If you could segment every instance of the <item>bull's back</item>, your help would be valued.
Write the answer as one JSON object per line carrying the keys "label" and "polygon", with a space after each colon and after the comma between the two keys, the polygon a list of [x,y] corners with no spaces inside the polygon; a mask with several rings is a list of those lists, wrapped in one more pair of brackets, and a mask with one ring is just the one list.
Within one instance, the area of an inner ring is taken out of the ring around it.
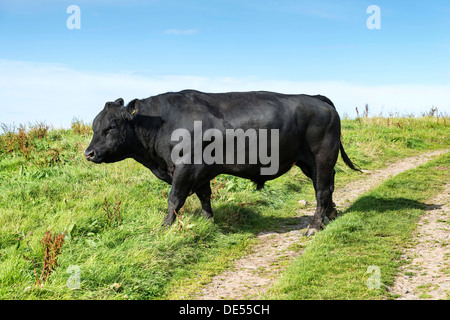
{"label": "bull's back", "polygon": [[314,121],[314,118],[324,118],[328,115],[336,114],[336,110],[329,99],[323,96],[293,95],[262,91],[218,93],[205,93],[193,90],[187,90],[176,93],[171,93],[163,95],[168,107],[172,112],[183,116],[183,121],[187,120],[206,121],[211,120],[216,123],[222,123],[225,127],[234,128],[275,128],[282,130],[285,125],[291,129],[308,121]]}

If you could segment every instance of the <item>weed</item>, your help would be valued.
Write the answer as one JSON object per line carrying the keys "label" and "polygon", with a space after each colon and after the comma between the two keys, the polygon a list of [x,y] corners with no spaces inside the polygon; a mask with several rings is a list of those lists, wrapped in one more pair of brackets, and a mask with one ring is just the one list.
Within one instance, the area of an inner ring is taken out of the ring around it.
{"label": "weed", "polygon": [[83,121],[76,118],[74,118],[71,125],[71,129],[74,130],[72,131],[79,135],[86,136],[91,132],[91,128],[90,125],[87,124],[83,122]]}
{"label": "weed", "polygon": [[30,159],[32,163],[38,167],[45,167],[54,166],[61,161],[61,157],[60,157],[62,149],[50,148],[49,148],[41,152],[36,152],[31,159]]}
{"label": "weed", "polygon": [[2,123],[2,128],[4,133],[1,138],[1,149],[2,153],[13,153],[17,152],[21,154],[28,160],[31,154],[32,149],[30,137],[26,134],[26,128],[24,125],[20,125],[17,134],[15,127],[9,127]]}
{"label": "weed", "polygon": [[360,125],[362,125],[361,118],[359,114],[359,112],[358,107],[354,108],[356,109],[357,117],[357,119]]}
{"label": "weed", "polygon": [[44,139],[47,135],[50,128],[50,127],[43,122],[39,122],[30,127],[29,133],[28,133],[31,139],[35,138],[40,139]]}
{"label": "weed", "polygon": [[54,165],[59,161],[60,157],[60,150],[54,148],[50,148],[49,150],[48,148],[47,154],[50,158],[49,164],[50,163]]}
{"label": "weed", "polygon": [[43,265],[42,270],[40,276],[37,275],[36,270],[35,271],[36,280],[35,285],[43,285],[51,274],[58,266],[57,257],[61,253],[61,249],[64,243],[65,233],[57,234],[52,234],[51,231],[46,231],[46,232],[41,240],[41,242],[44,252]]}
{"label": "weed", "polygon": [[211,199],[215,199],[221,196],[219,195],[221,189],[224,188],[224,187],[228,181],[226,180],[220,183],[219,184],[215,178],[214,177],[212,189]]}
{"label": "weed", "polygon": [[362,119],[360,118],[366,118],[367,120],[369,112],[369,107],[367,103],[365,106],[365,109],[364,113],[360,116],[358,107],[355,108],[357,115],[357,119],[360,125],[362,125]]}
{"label": "weed", "polygon": [[121,201],[119,201],[117,195],[115,197],[115,203],[113,204],[109,203],[105,197],[102,207],[106,215],[108,226],[114,225],[118,225],[121,221],[122,217],[121,216]]}
{"label": "weed", "polygon": [[195,225],[191,223],[190,223],[186,220],[185,220],[183,215],[184,209],[185,208],[181,208],[178,213],[174,210],[174,212],[177,218],[178,231],[189,231]]}
{"label": "weed", "polygon": [[422,113],[422,117],[439,117],[438,108],[433,106],[434,107],[430,107],[432,108],[427,112]]}

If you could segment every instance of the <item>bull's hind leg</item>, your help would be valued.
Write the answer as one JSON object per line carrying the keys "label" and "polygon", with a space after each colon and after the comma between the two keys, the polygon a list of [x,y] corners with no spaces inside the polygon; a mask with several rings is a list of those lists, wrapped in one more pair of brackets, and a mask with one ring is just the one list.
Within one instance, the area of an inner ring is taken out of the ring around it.
{"label": "bull's hind leg", "polygon": [[211,206],[211,195],[212,193],[211,188],[209,182],[208,182],[197,189],[195,192],[199,199],[201,203],[202,209],[202,213],[205,217],[209,219],[213,219],[213,214]]}
{"label": "bull's hind leg", "polygon": [[[332,200],[332,206],[328,208],[328,209],[326,212],[326,216],[327,216],[329,220],[333,220],[337,218],[337,214],[336,205]],[[333,168],[333,175],[332,180],[331,193],[335,192],[334,191],[334,190],[335,170]]]}
{"label": "bull's hind leg", "polygon": [[326,216],[330,219],[334,219],[337,215],[335,206],[332,200],[332,194],[334,190],[334,177],[335,173],[334,168],[337,158],[338,149],[334,148],[326,148],[321,150],[324,150],[316,155],[316,168],[315,183],[317,206],[314,216],[305,233],[307,236],[311,236],[320,230],[323,226],[324,217]]}

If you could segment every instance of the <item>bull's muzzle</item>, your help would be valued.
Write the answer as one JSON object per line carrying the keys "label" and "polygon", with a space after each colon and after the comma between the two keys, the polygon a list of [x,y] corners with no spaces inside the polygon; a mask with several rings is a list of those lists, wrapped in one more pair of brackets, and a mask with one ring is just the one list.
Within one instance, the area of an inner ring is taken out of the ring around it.
{"label": "bull's muzzle", "polygon": [[87,160],[92,161],[95,157],[95,150],[90,150],[86,149],[86,152],[85,150],[84,154]]}

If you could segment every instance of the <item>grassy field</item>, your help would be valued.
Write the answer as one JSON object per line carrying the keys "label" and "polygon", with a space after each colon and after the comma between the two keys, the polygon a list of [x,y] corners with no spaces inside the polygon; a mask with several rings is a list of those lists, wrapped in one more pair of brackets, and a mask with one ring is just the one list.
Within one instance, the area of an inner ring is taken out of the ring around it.
{"label": "grassy field", "polygon": [[[150,171],[132,160],[111,164],[95,165],[84,160],[83,152],[92,137],[88,126],[75,120],[71,130],[51,130],[43,123],[17,128],[3,127],[3,133],[0,137],[0,299],[159,299],[183,297],[183,287],[198,286],[231,265],[233,260],[248,252],[260,231],[271,229],[295,216],[299,198],[314,202],[313,185],[298,169],[294,169],[279,179],[269,182],[263,190],[257,192],[254,185],[246,180],[224,175],[212,182],[215,222],[208,221],[200,215],[200,202],[194,197],[189,198],[175,224],[169,228],[162,228],[161,224],[167,208],[167,196],[171,187],[154,177]],[[399,118],[367,117],[342,121],[343,143],[350,158],[363,169],[381,168],[401,157],[413,155],[426,150],[447,148],[450,144],[449,118],[432,116],[418,118]],[[392,199],[391,193],[383,190],[355,203],[345,216],[331,224],[307,245],[311,248],[324,246],[329,237],[335,237],[346,243],[352,243],[352,239],[363,230],[383,234],[384,229],[376,228],[377,211],[372,208],[374,204],[381,205],[384,199]],[[291,275],[307,261],[301,257],[289,270],[279,286],[269,298],[329,297],[329,295],[317,293],[313,287],[323,284],[311,280],[306,295],[303,285],[286,289],[282,283],[304,280]],[[358,173],[350,171],[339,159],[336,178],[338,186],[359,177]],[[342,270],[329,267],[327,276],[337,282]],[[334,266],[335,248],[324,248],[328,262]],[[405,242],[413,227],[402,230],[401,243]],[[362,216],[375,219],[366,226],[358,219]],[[423,198],[416,194],[412,200],[418,207]],[[407,210],[406,206],[401,206],[386,211]],[[413,210],[413,221],[420,212],[421,208]],[[372,263],[382,265],[384,257]],[[309,258],[316,249],[312,249],[305,256]],[[389,235],[378,238],[388,240],[393,236]],[[439,182],[443,176],[432,176]],[[338,294],[337,299],[350,297]],[[422,178],[419,184],[426,186]],[[387,247],[380,252],[389,251]]]}

